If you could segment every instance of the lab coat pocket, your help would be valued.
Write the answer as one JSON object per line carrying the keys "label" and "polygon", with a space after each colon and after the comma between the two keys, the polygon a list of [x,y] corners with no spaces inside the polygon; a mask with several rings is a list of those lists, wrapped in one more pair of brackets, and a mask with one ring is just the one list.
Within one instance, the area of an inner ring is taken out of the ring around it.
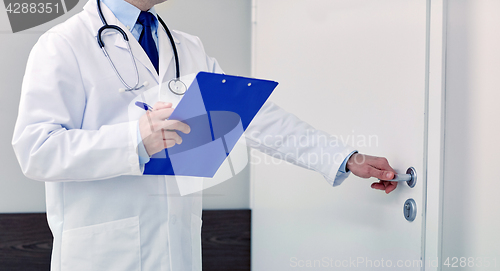
{"label": "lab coat pocket", "polygon": [[62,236],[61,259],[61,270],[64,271],[107,271],[111,270],[116,271],[126,270],[141,271],[140,239],[139,222],[139,217],[132,217],[130,218],[68,230],[63,232]]}
{"label": "lab coat pocket", "polygon": [[199,216],[192,214],[191,217],[191,229],[192,251],[192,271],[201,271],[202,269],[202,264],[201,259],[202,255],[201,244],[201,233],[202,221]]}

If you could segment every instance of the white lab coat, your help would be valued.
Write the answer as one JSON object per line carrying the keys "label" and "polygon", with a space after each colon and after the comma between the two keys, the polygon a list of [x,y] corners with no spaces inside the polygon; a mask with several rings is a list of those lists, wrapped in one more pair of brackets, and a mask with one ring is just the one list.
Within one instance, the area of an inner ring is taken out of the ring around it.
{"label": "white lab coat", "polygon": [[[33,48],[28,61],[23,86],[18,118],[13,138],[13,146],[22,170],[27,177],[46,182],[47,219],[54,237],[51,271],[126,270],[201,270],[201,219],[202,203],[201,192],[184,197],[180,195],[174,176],[143,176],[137,153],[137,119],[131,121],[127,111],[130,103],[142,90],[123,93],[117,92],[122,86],[96,42],[96,33],[102,25],[97,13],[95,1],[90,0],[83,11],[44,34]],[[340,161],[329,164],[317,162],[311,163],[305,159],[307,153],[321,152],[338,153],[344,156],[352,150],[342,146],[301,148],[297,153],[293,147],[275,144],[279,139],[263,136],[275,134],[301,136],[311,127],[269,102],[263,108],[246,133],[248,144],[267,153],[293,154],[284,157],[291,162],[319,172],[333,185],[339,184],[346,176],[335,179]],[[160,26],[158,33],[160,64],[159,76],[155,71],[146,54],[124,25],[119,22],[103,3],[103,13],[109,24],[116,24],[127,32],[142,82],[147,80],[152,87],[175,77],[175,68],[172,50],[167,36]],[[199,39],[181,32],[172,31],[179,53],[181,74],[195,74],[199,71],[222,72],[216,61],[207,56]],[[122,76],[131,83],[136,77],[124,40],[115,32],[105,33],[106,47]],[[167,93],[165,99],[177,104],[181,97]],[[320,131],[307,131],[309,137],[324,136]]]}

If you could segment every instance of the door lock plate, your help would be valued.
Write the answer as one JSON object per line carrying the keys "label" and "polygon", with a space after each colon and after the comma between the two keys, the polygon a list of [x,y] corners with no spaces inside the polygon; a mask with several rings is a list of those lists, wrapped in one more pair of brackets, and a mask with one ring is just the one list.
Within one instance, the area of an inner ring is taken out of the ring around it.
{"label": "door lock plate", "polygon": [[417,209],[415,201],[411,198],[407,200],[406,200],[404,204],[403,211],[405,219],[410,222],[414,221],[414,220],[416,217]]}

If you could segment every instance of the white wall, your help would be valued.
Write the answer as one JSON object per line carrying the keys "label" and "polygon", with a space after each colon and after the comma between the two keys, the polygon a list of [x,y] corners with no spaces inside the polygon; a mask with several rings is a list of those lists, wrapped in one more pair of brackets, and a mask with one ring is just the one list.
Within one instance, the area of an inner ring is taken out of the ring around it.
{"label": "white wall", "polygon": [[[16,118],[21,89],[21,85],[28,54],[40,35],[56,24],[60,23],[81,10],[86,1],[81,0],[75,8],[61,17],[36,28],[13,34],[3,5],[0,5],[0,77],[1,87],[0,112],[1,116],[0,143],[0,213],[25,212],[45,212],[44,184],[27,179],[22,173],[20,169],[11,146],[12,134]],[[250,75],[251,0],[213,0],[209,1],[197,0],[169,0],[168,2],[157,6],[157,11],[162,17],[170,28],[177,29],[199,36],[203,41],[208,54],[217,58],[225,72],[229,74]],[[249,170],[247,168],[234,178],[204,191],[204,209],[236,209],[249,207]]]}
{"label": "white wall", "polygon": [[[443,227],[442,254],[444,261],[448,256],[452,265],[452,257],[474,257],[474,263],[465,268],[455,268],[444,266],[443,270],[500,270],[500,196],[500,177],[498,173],[500,146],[500,109],[499,105],[500,97],[500,0],[449,0],[447,10],[446,103]],[[491,266],[485,269],[486,261],[490,261]],[[483,268],[478,267],[479,261],[482,260]],[[496,257],[496,269],[493,265]]]}

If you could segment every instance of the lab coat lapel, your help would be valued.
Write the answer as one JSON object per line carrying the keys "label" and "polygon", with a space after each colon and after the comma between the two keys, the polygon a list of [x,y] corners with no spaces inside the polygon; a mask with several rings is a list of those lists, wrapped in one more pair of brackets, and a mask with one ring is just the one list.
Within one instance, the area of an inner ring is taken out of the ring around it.
{"label": "lab coat lapel", "polygon": [[[101,21],[97,12],[97,3],[94,1],[88,1],[83,8],[87,13],[88,16],[90,20],[88,21],[90,22],[89,29],[91,33],[95,33],[96,38],[97,37],[97,33],[98,31],[103,25],[102,21]],[[105,18],[113,18],[113,20],[117,20],[116,19],[112,13],[107,7],[104,3],[101,2],[101,6],[103,14]]]}
{"label": "lab coat lapel", "polygon": [[[157,33],[158,33],[159,51],[159,74],[160,82],[168,81],[172,78],[165,78],[170,65],[173,60],[174,56],[173,51],[170,41],[168,37],[160,22],[159,27]],[[175,63],[173,63],[173,70],[169,74],[170,77],[175,77]],[[174,37],[174,42],[179,45],[179,40]],[[179,50],[179,46],[177,46],[178,51]]]}
{"label": "lab coat lapel", "polygon": [[[97,3],[91,0],[82,8],[86,11],[89,18],[89,30],[94,33],[97,41],[98,31],[105,25],[100,18],[97,9]],[[101,34],[102,41],[105,45],[105,49],[109,50],[110,46],[113,46],[113,35],[117,39],[123,40],[122,35],[118,32],[114,30],[108,29],[110,30],[104,30]],[[122,26],[109,8],[105,4],[101,2],[101,7],[103,15],[108,25],[117,25],[121,27],[127,34],[127,29],[122,27]],[[123,43],[124,48],[126,48],[126,44]]]}
{"label": "lab coat lapel", "polygon": [[[134,37],[131,33],[121,22],[117,21],[117,25],[123,29],[127,35],[129,40],[129,45],[132,52],[136,60],[140,62],[144,66],[145,66],[157,81],[158,84],[158,78],[156,70],[148,56],[142,47],[139,43]],[[122,37],[121,35],[116,35],[115,46],[116,46],[125,50],[128,50],[127,43]]]}
{"label": "lab coat lapel", "polygon": [[[104,17],[109,25],[116,25],[122,29],[126,34],[129,40],[129,45],[132,52],[139,68],[140,63],[147,68],[152,75],[152,77],[156,79],[158,84],[158,77],[155,69],[149,58],[139,43],[133,36],[129,29],[125,26],[117,19],[109,8],[105,4],[101,2],[101,6]],[[91,0],[83,7],[88,13],[91,20],[91,31],[97,35],[97,32],[103,25],[98,15],[96,2]],[[102,36],[115,35],[114,46],[126,50],[128,55],[128,48],[127,43],[119,32],[111,30],[104,31]],[[131,57],[127,56],[120,62],[127,61],[124,63],[129,63]],[[112,40],[105,46],[112,46]],[[117,59],[115,63],[119,63]],[[133,65],[131,63],[126,65]]]}

